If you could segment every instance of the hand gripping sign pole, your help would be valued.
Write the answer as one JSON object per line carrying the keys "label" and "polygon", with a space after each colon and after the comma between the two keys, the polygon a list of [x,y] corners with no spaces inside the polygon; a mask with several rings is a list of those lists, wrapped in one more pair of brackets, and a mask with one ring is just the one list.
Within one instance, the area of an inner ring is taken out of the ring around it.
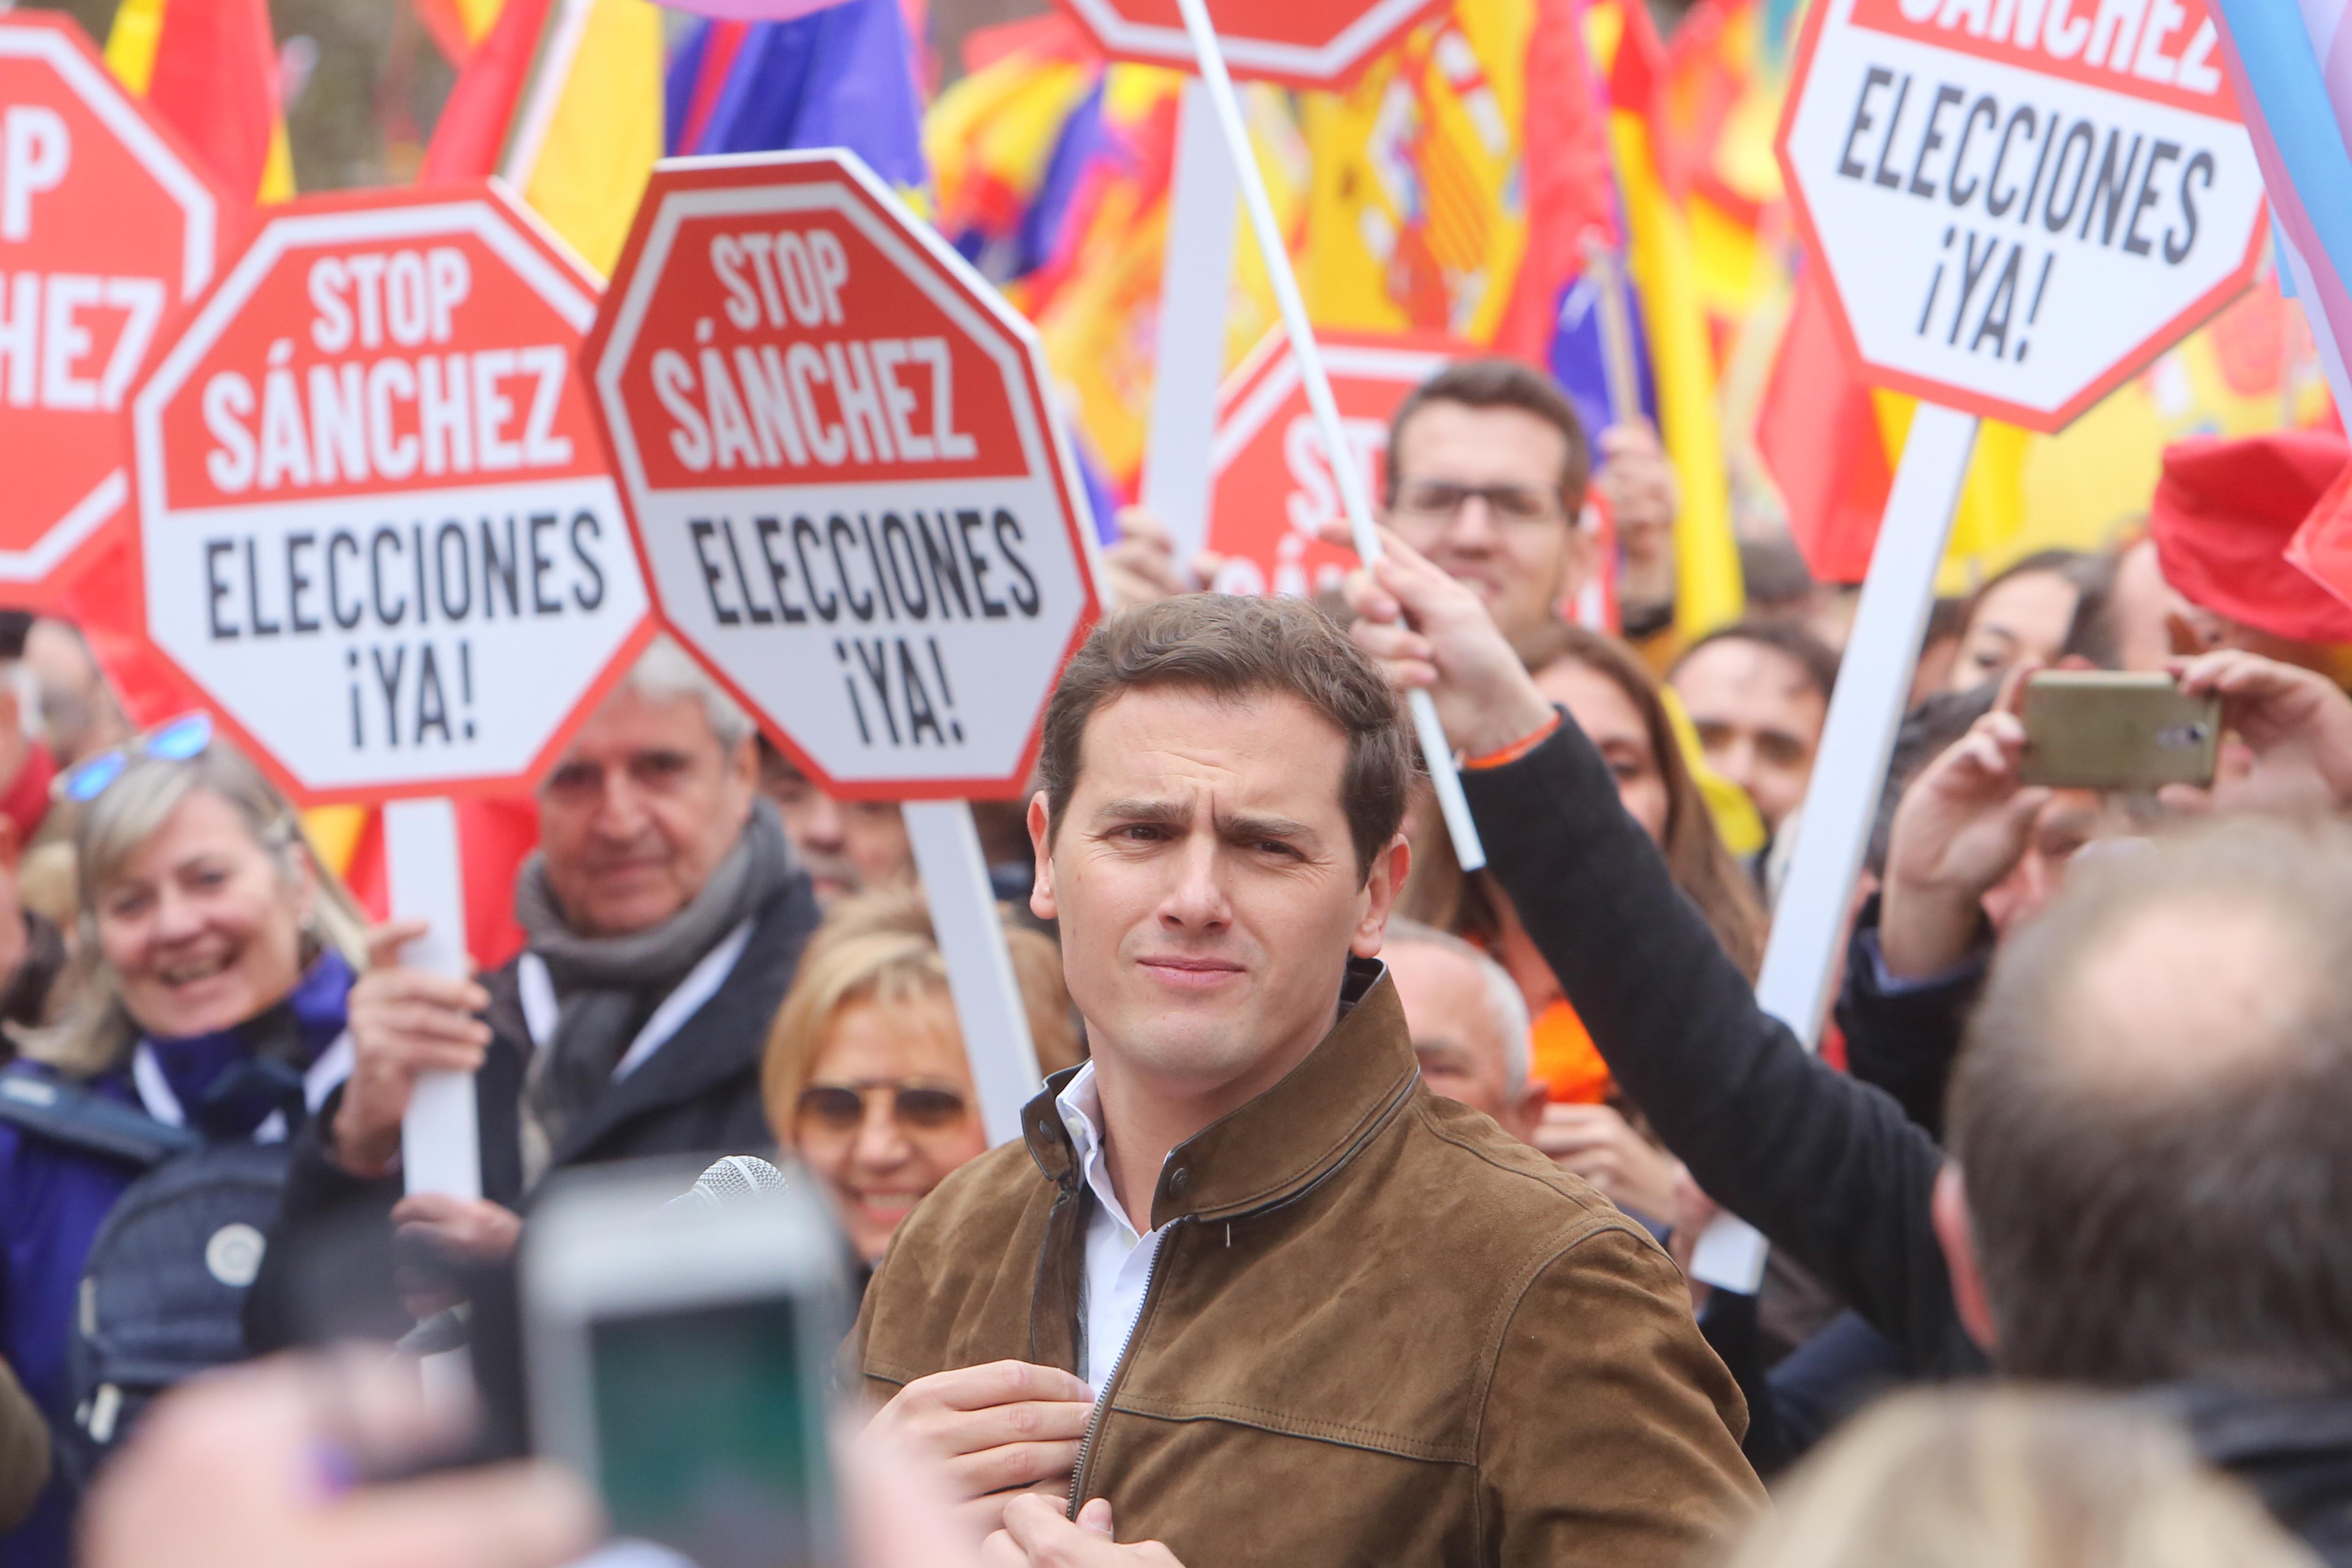
{"label": "hand gripping sign pole", "polygon": [[[1381,548],[1361,468],[1345,457],[1351,451],[1281,231],[1250,145],[1246,127],[1203,0],[1178,0],[1203,85],[1214,110],[1292,348],[1344,504],[1357,552],[1368,567],[1380,558]],[[1418,740],[1457,859],[1465,872],[1483,868],[1486,860],[1433,700],[1425,690],[1410,693],[1409,708]]]}

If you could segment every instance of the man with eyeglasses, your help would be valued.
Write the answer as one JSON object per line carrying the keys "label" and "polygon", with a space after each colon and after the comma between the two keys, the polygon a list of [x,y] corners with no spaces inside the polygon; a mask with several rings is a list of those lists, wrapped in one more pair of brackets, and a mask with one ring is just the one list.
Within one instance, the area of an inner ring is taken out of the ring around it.
{"label": "man with eyeglasses", "polygon": [[1392,416],[1386,455],[1385,521],[1435,565],[1476,592],[1516,650],[1527,658],[1592,569],[1591,538],[1578,526],[1592,467],[1590,444],[1572,405],[1546,374],[1517,362],[1496,358],[1465,361],[1449,366],[1407,396]]}

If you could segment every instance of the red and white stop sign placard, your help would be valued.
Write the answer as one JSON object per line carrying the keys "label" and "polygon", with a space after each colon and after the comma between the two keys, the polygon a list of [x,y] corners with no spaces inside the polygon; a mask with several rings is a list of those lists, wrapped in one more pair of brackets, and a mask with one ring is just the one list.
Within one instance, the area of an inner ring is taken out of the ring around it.
{"label": "red and white stop sign placard", "polygon": [[172,138],[118,85],[74,23],[58,16],[21,11],[0,17],[0,601],[38,604],[44,588],[130,498],[122,407],[157,348],[163,326],[212,281],[227,205]]}
{"label": "red and white stop sign placard", "polygon": [[663,620],[811,772],[844,795],[898,798],[992,797],[1018,794],[1033,761],[1039,717],[1066,657],[1095,618],[1090,528],[1069,453],[1048,404],[1043,353],[1029,325],[851,153],[831,151],[678,162],[656,166],[584,357]]}
{"label": "red and white stop sign placard", "polygon": [[[1265,79],[1307,89],[1339,87],[1407,28],[1438,8],[1438,0],[1210,0],[1207,7],[1229,70],[1234,77]],[[1192,69],[1195,58],[1176,0],[1060,0],[1063,5],[1112,58]]]}
{"label": "red and white stop sign placard", "polygon": [[375,799],[513,787],[532,778],[653,630],[641,575],[573,360],[597,305],[595,282],[501,187],[488,184],[308,199],[276,209],[132,400],[142,576],[149,638],[194,681],[299,800]]}
{"label": "red and white stop sign placard", "polygon": [[[1276,328],[1234,369],[1220,390],[1207,548],[1225,557],[1213,586],[1223,592],[1310,596],[1334,587],[1357,563],[1354,552],[1319,542],[1320,528],[1345,516],[1326,445],[1310,408],[1286,335]],[[1317,338],[1350,447],[1370,496],[1381,496],[1391,416],[1407,395],[1450,363],[1485,351],[1433,337],[1318,331]]]}
{"label": "red and white stop sign placard", "polygon": [[1828,270],[1842,329],[1871,381],[1960,409],[2046,431],[2063,426],[2251,282],[2265,234],[2261,175],[2223,66],[2207,0],[1818,0],[1807,21],[1779,143],[1783,171],[1809,249]]}

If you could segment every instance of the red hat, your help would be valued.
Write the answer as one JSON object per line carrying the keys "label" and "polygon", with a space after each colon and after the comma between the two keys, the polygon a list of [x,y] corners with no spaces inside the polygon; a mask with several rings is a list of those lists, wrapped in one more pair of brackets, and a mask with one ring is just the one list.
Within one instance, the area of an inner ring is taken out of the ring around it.
{"label": "red hat", "polygon": [[2200,437],[2167,447],[2148,523],[2165,580],[2199,607],[2276,637],[2307,643],[2352,643],[2352,610],[2285,558],[2288,544],[2352,459],[2352,445],[2334,431],[2293,430],[2233,440]]}

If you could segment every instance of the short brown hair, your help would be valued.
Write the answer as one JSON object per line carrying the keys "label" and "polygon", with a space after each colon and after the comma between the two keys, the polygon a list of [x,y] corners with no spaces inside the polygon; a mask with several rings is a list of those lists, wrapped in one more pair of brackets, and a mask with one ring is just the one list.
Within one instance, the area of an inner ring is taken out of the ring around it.
{"label": "short brown hair", "polygon": [[[2334,1393],[2352,1384],[2352,1147],[2344,1131],[2352,1122],[2352,834],[2339,826],[2238,818],[2136,853],[2114,853],[2071,868],[2061,898],[1999,952],[1954,1075],[1948,1120],[2004,1369],[2021,1375],[2120,1387],[2197,1380],[2276,1394]],[[2127,1039],[2084,998],[2080,973],[2117,939],[2157,912],[2188,916],[2206,928],[2257,922],[2269,972],[2259,978],[2273,1002],[2221,1041]],[[2162,1072],[2154,1053],[2191,1054],[2191,1068]]]}
{"label": "short brown hair", "polygon": [[1566,521],[1573,526],[1581,510],[1591,468],[1590,441],[1574,406],[1548,374],[1517,360],[1489,357],[1453,363],[1408,395],[1392,414],[1384,463],[1384,484],[1387,500],[1393,504],[1401,478],[1399,465],[1403,433],[1412,419],[1430,404],[1452,403],[1477,409],[1514,408],[1526,412],[1559,431],[1567,449],[1557,487]]}
{"label": "short brown hair", "polygon": [[1194,594],[1119,612],[1099,625],[1066,668],[1047,705],[1038,768],[1047,799],[1049,835],[1057,830],[1077,783],[1083,731],[1095,712],[1127,691],[1158,688],[1191,689],[1226,701],[1271,693],[1296,697],[1345,736],[1349,752],[1339,787],[1360,875],[1368,877],[1374,860],[1398,832],[1418,763],[1392,694],[1376,666],[1335,623],[1301,599]]}

